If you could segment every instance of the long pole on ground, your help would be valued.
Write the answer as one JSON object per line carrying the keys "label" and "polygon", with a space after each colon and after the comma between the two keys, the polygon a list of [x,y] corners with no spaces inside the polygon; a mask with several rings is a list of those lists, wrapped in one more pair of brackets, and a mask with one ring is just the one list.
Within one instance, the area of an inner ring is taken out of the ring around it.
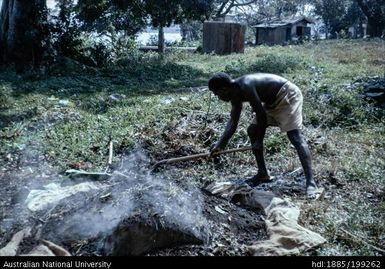
{"label": "long pole on ground", "polygon": [[[162,160],[154,164],[153,169],[154,169],[163,164],[168,164],[183,161],[191,160],[208,157],[210,156],[210,153],[200,153],[202,154],[197,154],[180,157],[167,159]],[[251,147],[249,146],[247,147],[245,147],[232,149],[220,151],[214,154],[213,157],[223,154],[229,153],[240,152],[251,150]]]}

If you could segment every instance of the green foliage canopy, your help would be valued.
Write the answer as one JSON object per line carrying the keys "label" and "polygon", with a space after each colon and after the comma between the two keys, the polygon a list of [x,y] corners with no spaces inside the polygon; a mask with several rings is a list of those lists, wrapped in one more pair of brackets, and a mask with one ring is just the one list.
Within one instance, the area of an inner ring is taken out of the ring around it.
{"label": "green foliage canopy", "polygon": [[97,30],[98,32],[102,32],[106,30],[112,30],[108,28],[113,27],[114,30],[119,31],[123,31],[129,35],[133,35],[142,29],[146,24],[142,1],[138,1],[132,0],[128,1],[106,0],[79,0],[76,9],[79,20],[83,22],[83,28],[86,30]]}
{"label": "green foliage canopy", "polygon": [[203,20],[209,18],[213,9],[213,0],[150,0],[146,0],[144,4],[144,8],[146,12],[151,19],[151,24],[156,27],[160,26],[162,27],[169,26],[173,23],[181,23],[185,21],[194,20]]}

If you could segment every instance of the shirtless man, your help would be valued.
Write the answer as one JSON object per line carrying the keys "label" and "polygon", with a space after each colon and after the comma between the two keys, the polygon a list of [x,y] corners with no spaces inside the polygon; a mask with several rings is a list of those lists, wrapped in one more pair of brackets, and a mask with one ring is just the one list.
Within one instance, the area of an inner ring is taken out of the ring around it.
{"label": "shirtless man", "polygon": [[209,89],[222,100],[226,102],[231,102],[232,106],[230,118],[220,139],[211,149],[211,155],[225,148],[228,142],[236,130],[242,109],[243,102],[249,102],[255,114],[255,118],[247,130],[252,146],[252,150],[257,162],[258,168],[258,174],[251,179],[254,183],[271,180],[265,164],[263,153],[263,140],[267,126],[278,126],[282,132],[286,132],[289,139],[297,151],[302,165],[306,180],[306,194],[308,199],[317,199],[322,190],[318,188],[313,178],[311,155],[308,146],[299,129],[302,124],[302,106],[303,98],[301,92],[298,87],[286,79],[274,74],[259,73],[242,76],[236,79],[232,79],[228,74],[222,72],[214,75],[209,81]]}

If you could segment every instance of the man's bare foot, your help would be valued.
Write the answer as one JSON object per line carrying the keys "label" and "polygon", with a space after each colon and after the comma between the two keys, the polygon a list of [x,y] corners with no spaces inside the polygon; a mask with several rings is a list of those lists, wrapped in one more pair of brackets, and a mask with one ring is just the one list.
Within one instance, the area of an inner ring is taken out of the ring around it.
{"label": "man's bare foot", "polygon": [[316,200],[320,198],[324,194],[325,190],[325,189],[321,187],[321,188],[314,187],[312,186],[308,186],[306,190],[306,198],[310,200]]}
{"label": "man's bare foot", "polygon": [[258,174],[247,180],[246,183],[248,183],[250,185],[255,186],[259,184],[265,183],[269,183],[273,181],[275,178],[274,176],[270,176],[267,174],[262,174],[258,173]]}

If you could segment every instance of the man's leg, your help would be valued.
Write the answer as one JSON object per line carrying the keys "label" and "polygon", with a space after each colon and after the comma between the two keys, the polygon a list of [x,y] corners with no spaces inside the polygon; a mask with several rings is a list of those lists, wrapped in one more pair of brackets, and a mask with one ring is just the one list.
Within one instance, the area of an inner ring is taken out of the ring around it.
{"label": "man's leg", "polygon": [[265,127],[261,127],[256,124],[252,124],[248,127],[247,132],[251,142],[252,147],[252,151],[256,159],[258,167],[258,173],[255,179],[257,180],[260,179],[266,179],[270,177],[266,168],[263,152],[263,141],[266,130],[266,128]]}
{"label": "man's leg", "polygon": [[312,161],[310,151],[306,142],[303,137],[302,133],[297,129],[286,132],[290,141],[296,149],[300,159],[302,165],[306,180],[306,192],[308,197],[311,198],[318,193],[318,189],[316,184],[313,178],[312,165]]}

